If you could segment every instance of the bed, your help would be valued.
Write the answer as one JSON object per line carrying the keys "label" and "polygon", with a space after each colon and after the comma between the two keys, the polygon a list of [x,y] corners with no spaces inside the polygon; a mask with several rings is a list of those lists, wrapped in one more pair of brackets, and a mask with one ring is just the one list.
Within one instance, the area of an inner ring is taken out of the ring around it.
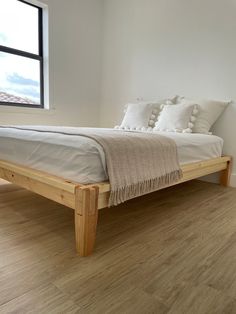
{"label": "bed", "polygon": [[[8,127],[0,130],[0,177],[75,210],[75,234],[77,251],[82,256],[86,256],[92,253],[95,244],[98,210],[107,207],[111,189],[108,180],[104,151],[98,143],[89,138],[74,136],[49,132],[43,133],[32,130],[24,130]],[[159,133],[174,140],[177,146],[178,154],[183,176],[176,184],[217,172],[221,172],[220,184],[227,186],[229,181],[231,158],[227,156],[222,156],[223,140],[217,136],[201,134],[188,134],[164,132]]]}

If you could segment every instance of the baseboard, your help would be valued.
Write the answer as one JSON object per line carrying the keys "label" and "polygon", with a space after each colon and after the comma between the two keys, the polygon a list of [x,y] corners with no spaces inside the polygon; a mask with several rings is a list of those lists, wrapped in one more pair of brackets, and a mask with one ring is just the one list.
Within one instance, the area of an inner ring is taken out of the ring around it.
{"label": "baseboard", "polygon": [[236,187],[236,174],[234,173],[235,174],[231,174],[230,185],[230,186],[235,187]]}

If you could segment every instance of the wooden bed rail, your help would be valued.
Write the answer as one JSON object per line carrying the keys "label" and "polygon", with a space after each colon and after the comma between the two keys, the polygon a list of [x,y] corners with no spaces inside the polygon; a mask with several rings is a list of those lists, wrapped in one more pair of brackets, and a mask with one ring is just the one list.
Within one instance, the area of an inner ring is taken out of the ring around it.
{"label": "wooden bed rail", "polygon": [[[183,165],[181,168],[183,172],[183,178],[173,185],[182,183],[191,180],[195,179],[214,173],[218,172],[222,172],[220,183],[225,186],[229,185],[230,174],[231,170],[231,157],[227,156],[222,157],[199,162]],[[105,183],[96,184],[99,188],[98,210],[107,207],[108,203],[110,187],[109,183],[105,182]]]}
{"label": "wooden bed rail", "polygon": [[75,209],[75,190],[83,185],[77,183],[54,176],[44,172],[40,171],[24,166],[16,165],[16,164],[4,161],[0,161],[0,178],[20,186],[26,189],[41,195],[47,198],[66,206]]}
{"label": "wooden bed rail", "polygon": [[[78,253],[82,256],[86,256],[92,253],[96,237],[96,231],[98,215],[98,210],[107,207],[110,193],[110,184],[106,182],[97,183],[92,185],[85,185],[46,173],[46,172],[36,170],[29,167],[19,165],[9,162],[0,160],[0,178],[20,186],[56,202],[71,208],[75,210],[75,230],[76,246]],[[221,172],[221,179],[220,183],[225,186],[228,186],[229,182],[231,167],[231,157],[226,156],[195,163],[185,165],[181,167],[183,172],[183,178],[175,184],[177,184],[204,176],[216,172]]]}

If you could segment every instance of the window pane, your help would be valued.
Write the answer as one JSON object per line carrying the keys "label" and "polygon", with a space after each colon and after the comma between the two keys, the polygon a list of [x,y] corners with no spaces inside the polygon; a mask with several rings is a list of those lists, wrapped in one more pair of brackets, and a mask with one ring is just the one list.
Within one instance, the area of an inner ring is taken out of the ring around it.
{"label": "window pane", "polygon": [[34,60],[27,58],[10,54],[8,53],[0,52],[0,102],[10,102],[31,104],[40,105],[40,63],[38,60]]}
{"label": "window pane", "polygon": [[21,2],[17,0],[0,0],[0,45],[6,46],[36,54],[40,53],[39,52],[38,41],[38,8],[32,6]]}

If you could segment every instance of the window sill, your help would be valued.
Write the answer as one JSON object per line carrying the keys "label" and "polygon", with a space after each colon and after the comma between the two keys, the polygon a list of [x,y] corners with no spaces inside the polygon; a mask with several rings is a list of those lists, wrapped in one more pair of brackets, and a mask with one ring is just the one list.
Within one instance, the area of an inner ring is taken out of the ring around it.
{"label": "window sill", "polygon": [[21,107],[7,106],[1,105],[0,108],[0,113],[13,114],[36,114],[36,115],[40,114],[47,115],[51,115],[55,113],[55,109],[54,108],[50,109],[44,108],[29,108]]}

